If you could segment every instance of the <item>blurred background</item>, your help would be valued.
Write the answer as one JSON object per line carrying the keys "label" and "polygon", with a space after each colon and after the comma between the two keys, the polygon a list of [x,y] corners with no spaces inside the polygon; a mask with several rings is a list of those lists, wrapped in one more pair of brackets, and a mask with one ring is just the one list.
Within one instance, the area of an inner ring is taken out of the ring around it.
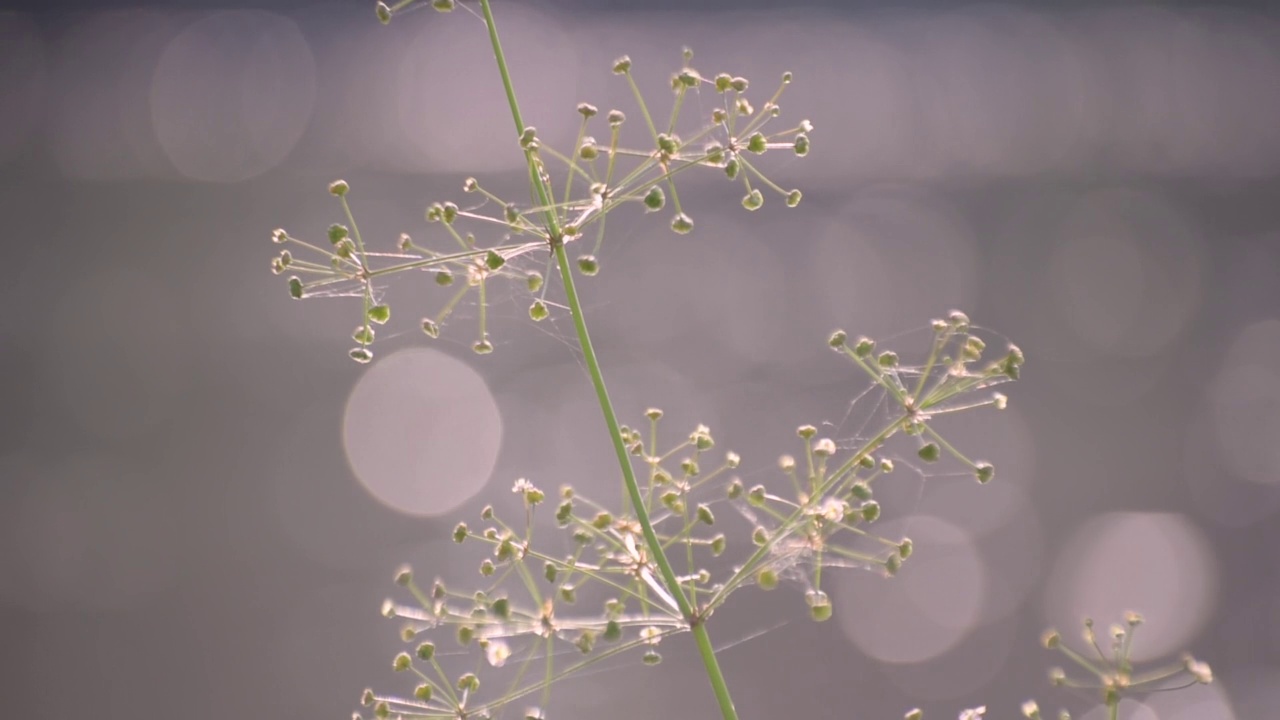
{"label": "blurred background", "polygon": [[[807,621],[800,591],[743,592],[711,629],[729,647],[722,661],[743,717],[895,718],[914,705],[941,719],[978,703],[1007,719],[1028,696],[1094,720],[1096,698],[1049,689],[1039,632],[1052,623],[1073,641],[1084,614],[1110,624],[1127,608],[1144,612],[1138,657],[1175,660],[1184,648],[1213,664],[1215,684],[1148,697],[1125,711],[1141,720],[1256,720],[1280,717],[1280,96],[1280,13],[1263,3],[808,3],[559,1],[495,4],[527,118],[552,147],[571,146],[580,100],[638,115],[610,60],[624,52],[661,115],[685,44],[698,70],[747,76],[759,108],[784,70],[794,71],[781,121],[813,120],[813,154],[762,158],[773,180],[806,193],[794,211],[772,196],[756,215],[740,209],[741,188],[710,172],[681,185],[696,231],[673,237],[664,218],[619,212],[601,253],[602,273],[583,287],[595,337],[624,421],[663,406],[673,440],[701,421],[763,481],[804,422],[837,436],[863,379],[824,344],[832,328],[885,338],[958,308],[1021,345],[1029,362],[1007,411],[966,414],[950,438],[998,468],[991,486],[945,477],[917,479],[889,519],[914,523],[918,553],[893,582],[866,572],[839,576],[831,588],[838,618],[825,626]],[[523,476],[551,491],[564,481],[603,496],[617,486],[616,469],[565,319],[533,327],[519,287],[492,301],[493,355],[472,355],[474,304],[432,342],[415,325],[441,302],[408,276],[390,286],[395,315],[365,367],[346,358],[358,301],[292,301],[269,267],[273,227],[314,240],[342,216],[325,185],[343,176],[365,239],[389,250],[400,232],[438,243],[422,212],[429,201],[456,199],[471,173],[500,194],[521,198],[522,167],[481,23],[466,13],[413,12],[382,28],[370,3],[26,3],[0,11],[0,213],[6,262],[0,319],[0,696],[13,716],[347,718],[364,686],[403,691],[388,665],[402,642],[377,610],[401,561],[462,586],[475,579],[473,559],[451,552],[450,529]],[[687,636],[640,678],[639,662],[559,689],[550,717],[712,717],[715,706]],[[707,92],[686,110],[704,116],[717,100]]]}

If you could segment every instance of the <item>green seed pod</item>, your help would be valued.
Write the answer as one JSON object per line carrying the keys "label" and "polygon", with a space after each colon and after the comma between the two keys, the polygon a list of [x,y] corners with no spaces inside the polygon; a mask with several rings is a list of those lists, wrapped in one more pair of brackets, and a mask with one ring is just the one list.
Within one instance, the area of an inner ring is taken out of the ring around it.
{"label": "green seed pod", "polygon": [[812,590],[806,593],[806,602],[809,607],[810,615],[812,619],[818,622],[822,622],[828,620],[832,615],[832,605],[830,600],[826,593],[820,590]]}
{"label": "green seed pod", "polygon": [[558,506],[556,514],[556,519],[559,525],[562,527],[568,524],[572,516],[573,504],[571,500],[565,500]]}
{"label": "green seed pod", "polygon": [[363,706],[372,706],[376,700],[374,693],[371,689],[366,688],[362,693],[360,703]]}
{"label": "green seed pod", "polygon": [[892,554],[885,561],[885,567],[887,574],[891,576],[896,574],[901,569],[902,560],[898,554]]}
{"label": "green seed pod", "polygon": [[434,643],[427,641],[420,644],[416,649],[416,653],[419,658],[424,661],[429,661],[433,658],[435,650]]}
{"label": "green seed pod", "polygon": [[375,706],[374,711],[374,715],[381,720],[386,720],[390,715],[390,709],[389,704],[385,701],[379,701]]}
{"label": "green seed pod", "polygon": [[413,694],[416,699],[425,703],[430,702],[433,694],[432,687],[428,684],[423,683],[416,686]]}
{"label": "green seed pod", "polygon": [[874,500],[867,500],[860,508],[861,517],[868,522],[873,522],[881,515],[881,508],[878,502]]}
{"label": "green seed pod", "polygon": [[541,300],[535,300],[529,309],[530,318],[535,321],[540,321],[546,319],[549,315],[549,311],[545,303]]}
{"label": "green seed pod", "polygon": [[762,133],[756,132],[749,137],[746,147],[749,151],[757,154],[761,154],[765,152],[767,148],[767,141]]}
{"label": "green seed pod", "polygon": [[810,149],[810,140],[806,134],[800,133],[794,138],[793,149],[796,155],[802,157],[807,155]]}
{"label": "green seed pod", "polygon": [[940,447],[935,443],[930,442],[920,447],[917,453],[920,458],[926,462],[936,462],[940,457]]}
{"label": "green seed pod", "polygon": [[301,299],[304,295],[303,284],[300,278],[296,276],[288,278],[288,287],[290,296],[295,299]]}
{"label": "green seed pod", "polygon": [[469,672],[460,676],[457,682],[457,686],[460,691],[474,692],[478,690],[480,683],[477,675]]}
{"label": "green seed pod", "polygon": [[885,351],[879,355],[877,360],[879,365],[886,368],[892,368],[897,366],[899,361],[898,355],[892,351]]}
{"label": "green seed pod", "polygon": [[1055,629],[1049,629],[1042,634],[1041,641],[1044,648],[1052,650],[1059,647],[1061,640],[1060,634]]}
{"label": "green seed pod", "polygon": [[576,588],[571,585],[563,585],[560,589],[560,597],[567,603],[572,603],[576,601]]}
{"label": "green seed pod", "polygon": [[763,485],[757,484],[748,491],[747,498],[748,503],[755,507],[760,507],[764,505],[766,498],[766,490]]}
{"label": "green seed pod", "polygon": [[647,211],[656,211],[661,209],[665,204],[665,194],[661,188],[655,185],[651,187],[644,197],[643,201]]}
{"label": "green seed pod", "polygon": [[644,654],[642,658],[643,663],[650,666],[654,666],[660,663],[662,659],[660,654],[655,650],[649,649]]}
{"label": "green seed pod", "polygon": [[757,571],[756,576],[756,584],[763,590],[772,590],[778,587],[779,579],[776,570],[770,567],[764,567]]}
{"label": "green seed pod", "polygon": [[990,463],[984,462],[980,462],[975,465],[975,474],[979,483],[985,484],[991,480],[994,476],[994,468]]}
{"label": "green seed pod", "polygon": [[331,244],[335,245],[349,236],[349,229],[343,225],[334,223],[330,225],[327,231],[327,236]]}
{"label": "green seed pod", "polygon": [[673,155],[679,150],[679,137],[663,133],[659,133],[656,139],[656,143],[659,151],[667,155]]}
{"label": "green seed pod", "polygon": [[500,254],[490,249],[486,254],[485,259],[485,265],[491,270],[498,270],[504,265],[506,261]]}
{"label": "green seed pod", "polygon": [[460,522],[455,528],[452,536],[454,541],[460,544],[467,538],[469,533],[466,523]]}
{"label": "green seed pod", "polygon": [[713,141],[706,145],[704,149],[705,155],[705,162],[712,164],[720,164],[724,159],[724,147],[719,142]]}
{"label": "green seed pod", "polygon": [[713,556],[717,557],[722,554],[726,547],[727,543],[726,537],[722,534],[718,534],[710,541],[710,546]]}
{"label": "green seed pod", "polygon": [[736,499],[741,496],[744,489],[744,485],[739,478],[735,477],[728,485],[726,494],[729,499]]}
{"label": "green seed pod", "polygon": [[693,229],[694,223],[690,217],[683,213],[679,213],[672,219],[671,227],[673,231],[679,234],[688,234]]}
{"label": "green seed pod", "polygon": [[802,192],[797,189],[792,189],[787,195],[785,201],[787,207],[793,208],[799,205],[802,198]]}
{"label": "green seed pod", "polygon": [[363,364],[370,362],[373,356],[371,351],[370,351],[364,346],[351,349],[349,352],[349,356],[356,361]]}
{"label": "green seed pod", "polygon": [[872,496],[872,491],[870,486],[866,481],[858,480],[850,487],[850,494],[854,497],[860,500],[869,500]]}
{"label": "green seed pod", "polygon": [[475,631],[473,627],[466,625],[462,625],[457,628],[456,634],[459,644],[465,646],[470,644],[474,638]]}
{"label": "green seed pod", "polygon": [[696,516],[699,521],[707,525],[714,525],[714,516],[710,508],[704,504],[699,504],[696,509]]}
{"label": "green seed pod", "polygon": [[549,561],[544,566],[544,576],[548,582],[555,583],[558,576],[558,567],[553,563]]}
{"label": "green seed pod", "polygon": [[480,563],[479,570],[480,574],[485,577],[489,577],[493,575],[496,569],[496,567],[490,559],[487,558]]}
{"label": "green seed pod", "polygon": [[626,116],[622,111],[614,109],[610,111],[607,116],[607,121],[611,127],[616,128],[625,122]]}
{"label": "green seed pod", "polygon": [[379,324],[384,324],[389,321],[390,315],[390,309],[388,305],[382,304],[372,306],[368,309],[367,316],[370,321]]}
{"label": "green seed pod", "polygon": [[593,276],[599,273],[599,261],[592,255],[585,255],[578,258],[577,262],[579,270],[584,276]]}
{"label": "green seed pod", "polygon": [[439,338],[439,327],[432,319],[424,318],[421,322],[422,331],[429,337],[434,338]]}
{"label": "green seed pod", "polygon": [[433,0],[432,3],[433,8],[439,12],[450,12],[456,8],[455,0]]}
{"label": "green seed pod", "polygon": [[589,654],[593,648],[595,643],[595,634],[589,631],[584,631],[575,639],[574,644],[582,654]]}
{"label": "green seed pod", "polygon": [[903,720],[923,720],[923,711],[918,708],[915,708],[906,713]]}
{"label": "green seed pod", "polygon": [[613,523],[613,517],[610,513],[602,511],[597,514],[593,519],[591,524],[595,529],[603,530]]}
{"label": "green seed pod", "polygon": [[392,13],[388,5],[380,0],[376,3],[375,10],[376,16],[381,24],[386,25],[391,21]]}
{"label": "green seed pod", "polygon": [[730,82],[732,89],[739,93],[746,91],[748,87],[748,83],[747,79],[739,76],[740,77],[734,77]]}
{"label": "green seed pod", "polygon": [[913,541],[909,538],[904,538],[898,546],[898,554],[901,559],[904,560],[908,559],[911,555],[913,551]]}
{"label": "green seed pod", "polygon": [[489,354],[493,351],[494,347],[491,342],[486,339],[482,339],[473,343],[472,348],[474,353],[481,355]]}
{"label": "green seed pod", "polygon": [[735,179],[739,173],[740,169],[740,163],[736,155],[732,155],[728,159],[725,164],[723,169],[727,177],[731,180]]}
{"label": "green seed pod", "polygon": [[712,112],[712,124],[717,125],[722,125],[726,123],[728,115],[726,111],[722,108],[715,108]]}
{"label": "green seed pod", "polygon": [[358,326],[353,333],[353,339],[358,343],[365,345],[371,344],[374,340],[375,332],[372,327]]}
{"label": "green seed pod", "polygon": [[713,80],[717,91],[722,93],[727,91],[731,88],[732,82],[732,77],[726,73],[718,73]]}
{"label": "green seed pod", "polygon": [[854,355],[864,359],[870,356],[875,347],[875,342],[865,336],[861,336],[857,341],[854,348]]}
{"label": "green seed pod", "polygon": [[504,619],[509,619],[511,611],[509,598],[499,598],[493,601],[492,610],[497,617]]}
{"label": "green seed pod", "polygon": [[441,269],[435,273],[434,279],[437,285],[444,287],[450,286],[454,281],[453,273],[447,269]]}
{"label": "green seed pod", "polygon": [[590,161],[598,158],[599,154],[599,150],[594,139],[590,137],[585,137],[578,150],[578,155],[581,159]]}
{"label": "green seed pod", "polygon": [[758,526],[753,530],[752,537],[752,542],[758,546],[764,546],[768,541],[768,532],[762,526]]}
{"label": "green seed pod", "polygon": [[412,580],[412,568],[406,564],[399,567],[394,576],[395,583],[402,586],[407,586]]}
{"label": "green seed pod", "polygon": [[763,195],[759,189],[752,189],[742,200],[742,206],[746,209],[752,211],[759,209],[763,204]]}
{"label": "green seed pod", "polygon": [[521,147],[527,150],[536,150],[539,146],[539,142],[536,133],[536,127],[529,126],[524,129],[519,140]]}
{"label": "green seed pod", "polygon": [[411,656],[403,651],[395,656],[393,663],[393,670],[399,672],[408,670],[411,666]]}
{"label": "green seed pod", "polygon": [[602,636],[605,641],[612,642],[618,640],[622,634],[621,624],[616,619],[610,619],[607,623]]}

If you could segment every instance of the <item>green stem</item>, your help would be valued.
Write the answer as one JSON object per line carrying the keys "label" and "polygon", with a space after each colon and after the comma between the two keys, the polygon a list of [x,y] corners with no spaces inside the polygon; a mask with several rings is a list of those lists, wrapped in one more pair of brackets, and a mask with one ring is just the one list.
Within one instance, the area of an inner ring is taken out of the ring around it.
{"label": "green stem", "polygon": [[[678,581],[650,519],[621,432],[588,331],[565,248],[563,236],[551,202],[552,194],[541,173],[537,171],[537,161],[532,152],[525,150],[531,181],[544,208],[551,249],[555,255],[578,338],[624,479],[629,497],[641,527],[651,557],[658,567],[665,585],[675,601],[682,615],[690,625],[724,720],[737,720],[737,715],[705,625],[691,604]],[[481,7],[518,136],[525,128],[519,109],[509,71],[499,39],[489,0],[481,0]]]}
{"label": "green stem", "polygon": [[593,348],[563,243],[557,243],[554,248],[567,298],[585,361],[622,471],[627,492],[643,532],[650,555],[658,566],[665,585],[675,600],[681,613],[690,623],[706,670],[724,720],[738,720],[735,709],[704,623],[696,614],[677,579],[673,569],[654,530],[622,436],[619,424],[605,385],[596,354]]}
{"label": "green stem", "polygon": [[1117,699],[1116,701],[1108,703],[1108,708],[1109,720],[1118,720],[1118,710],[1119,702]]}

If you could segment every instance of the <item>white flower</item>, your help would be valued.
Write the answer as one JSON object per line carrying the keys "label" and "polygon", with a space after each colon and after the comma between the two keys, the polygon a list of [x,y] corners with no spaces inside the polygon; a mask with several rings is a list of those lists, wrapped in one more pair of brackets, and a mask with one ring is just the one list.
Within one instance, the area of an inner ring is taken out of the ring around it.
{"label": "white flower", "polygon": [[983,716],[986,711],[986,706],[981,706],[974,708],[965,710],[960,713],[958,720],[983,720]]}
{"label": "white flower", "polygon": [[511,654],[511,651],[506,642],[498,639],[489,640],[485,648],[486,659],[492,667],[502,667]]}

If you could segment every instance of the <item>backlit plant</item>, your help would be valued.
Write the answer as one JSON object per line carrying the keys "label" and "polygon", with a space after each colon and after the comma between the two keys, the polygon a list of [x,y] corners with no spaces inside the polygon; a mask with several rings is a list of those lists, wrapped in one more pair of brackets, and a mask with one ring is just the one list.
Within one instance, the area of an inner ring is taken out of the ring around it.
{"label": "backlit plant", "polygon": [[[833,613],[823,582],[833,571],[861,567],[893,576],[913,554],[911,538],[877,533],[882,510],[874,491],[892,475],[937,462],[949,462],[980,483],[992,481],[995,468],[953,446],[934,428],[933,419],[949,413],[1005,407],[1008,398],[992,388],[1018,378],[1024,359],[1017,346],[987,347],[997,336],[981,331],[959,310],[930,322],[928,350],[912,364],[870,339],[834,332],[827,341],[875,391],[856,443],[825,435],[811,424],[798,428],[798,453],[778,459],[774,482],[746,483],[736,475],[741,456],[720,449],[709,428],[698,425],[672,447],[660,443],[661,409],[649,409],[634,427],[621,424],[615,413],[591,340],[575,277],[598,275],[608,214],[626,206],[659,215],[674,233],[690,234],[695,224],[677,189],[686,172],[715,172],[742,186],[742,207],[757,211],[771,193],[793,208],[803,196],[769,180],[762,167],[771,152],[803,157],[810,152],[810,121],[782,122],[781,96],[793,77],[786,72],[768,99],[755,106],[747,79],[729,73],[703,74],[693,67],[689,49],[670,80],[671,109],[659,118],[631,76],[632,60],[618,57],[611,70],[630,87],[647,146],[630,148],[621,139],[627,113],[581,102],[575,144],[564,152],[551,147],[522,119],[489,0],[465,7],[450,0],[432,0],[436,11],[464,8],[484,19],[514,123],[512,137],[527,166],[529,200],[504,199],[471,177],[462,184],[468,202],[440,201],[428,206],[425,218],[440,229],[431,240],[401,235],[392,243],[371,243],[361,235],[351,206],[352,187],[340,179],[329,186],[343,216],[316,242],[276,229],[272,239],[285,246],[272,264],[293,297],[352,296],[361,301],[350,357],[371,362],[377,330],[392,318],[384,287],[391,275],[426,273],[444,296],[421,323],[423,333],[436,339],[464,299],[478,307],[478,325],[468,343],[479,355],[493,352],[487,308],[497,283],[511,283],[530,296],[528,313],[533,322],[567,311],[619,463],[620,494],[612,500],[585,497],[568,485],[549,489],[522,477],[511,485],[523,512],[509,519],[487,505],[476,524],[458,523],[452,539],[484,548],[479,587],[458,588],[437,578],[423,583],[407,565],[394,574],[404,596],[384,603],[383,614],[400,622],[406,649],[392,658],[392,670],[406,677],[401,693],[365,692],[360,703],[375,718],[541,718],[548,715],[555,682],[609,659],[638,658],[638,666],[658,664],[669,636],[692,634],[723,719],[738,718],[709,633],[708,623],[736,591],[750,586],[769,591],[785,582],[802,587],[809,617],[825,622]],[[691,94],[716,98],[711,113],[690,123],[683,112]],[[1116,686],[1128,665],[1087,665],[1104,685]],[[403,0],[375,6],[380,21],[426,3]],[[737,532],[721,516],[728,511],[748,520],[749,531]],[[548,291],[558,280],[563,306],[549,299]],[[979,719],[986,708],[972,708],[960,716]],[[1037,718],[1039,710],[1029,702],[1023,713]]]}

